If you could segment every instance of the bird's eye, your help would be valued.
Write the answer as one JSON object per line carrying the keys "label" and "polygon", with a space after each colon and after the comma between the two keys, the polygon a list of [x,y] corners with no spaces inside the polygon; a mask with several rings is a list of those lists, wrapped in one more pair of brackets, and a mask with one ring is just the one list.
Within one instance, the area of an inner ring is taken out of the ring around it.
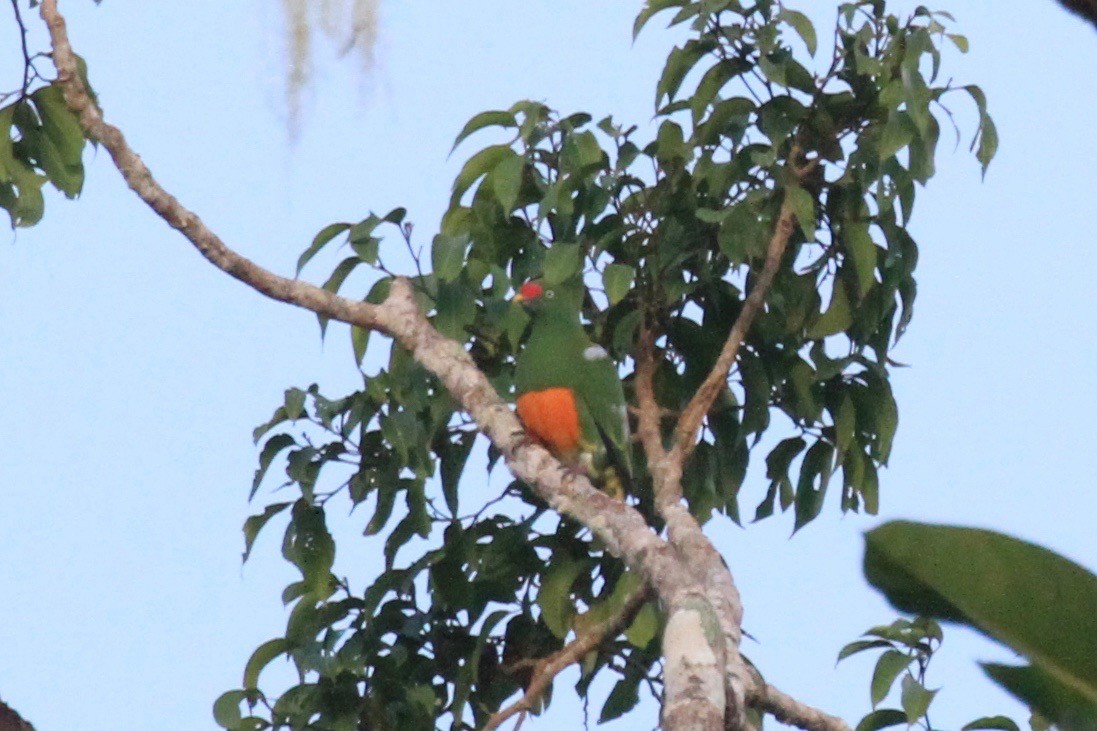
{"label": "bird's eye", "polygon": [[554,298],[555,294],[554,290],[548,290],[544,292],[544,296],[548,299],[550,299]]}

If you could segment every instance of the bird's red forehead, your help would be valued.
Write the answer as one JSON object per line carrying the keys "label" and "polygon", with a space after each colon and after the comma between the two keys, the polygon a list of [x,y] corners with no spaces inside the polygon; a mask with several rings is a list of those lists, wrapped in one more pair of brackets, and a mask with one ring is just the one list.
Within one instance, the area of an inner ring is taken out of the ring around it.
{"label": "bird's red forehead", "polygon": [[543,295],[543,290],[542,286],[534,282],[527,282],[519,288],[519,293],[524,300],[530,300],[538,298]]}

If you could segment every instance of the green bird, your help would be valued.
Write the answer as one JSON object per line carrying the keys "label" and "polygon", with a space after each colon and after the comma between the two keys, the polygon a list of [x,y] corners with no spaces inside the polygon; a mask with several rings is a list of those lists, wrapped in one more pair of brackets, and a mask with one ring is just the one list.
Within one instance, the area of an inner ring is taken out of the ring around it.
{"label": "green bird", "polygon": [[623,499],[631,478],[631,452],[626,402],[617,366],[606,350],[590,339],[579,320],[584,291],[581,280],[574,278],[557,286],[535,281],[525,283],[514,298],[529,310],[533,321],[529,338],[516,363],[517,413],[527,432],[567,466],[588,476],[595,485],[617,499]]}

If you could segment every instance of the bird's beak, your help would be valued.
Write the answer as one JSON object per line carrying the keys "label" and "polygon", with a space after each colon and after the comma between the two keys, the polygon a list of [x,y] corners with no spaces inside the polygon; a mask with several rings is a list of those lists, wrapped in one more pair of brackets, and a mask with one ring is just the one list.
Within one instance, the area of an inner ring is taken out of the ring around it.
{"label": "bird's beak", "polygon": [[525,302],[526,298],[519,292],[514,295],[511,301],[519,304]]}

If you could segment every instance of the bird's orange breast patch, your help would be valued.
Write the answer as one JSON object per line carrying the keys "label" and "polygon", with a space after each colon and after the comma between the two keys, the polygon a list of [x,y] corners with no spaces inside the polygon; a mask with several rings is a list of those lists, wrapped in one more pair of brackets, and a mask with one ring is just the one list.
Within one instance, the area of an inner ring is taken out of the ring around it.
{"label": "bird's orange breast patch", "polygon": [[558,387],[524,394],[518,397],[516,402],[518,415],[527,431],[536,439],[542,443],[559,459],[566,462],[576,461],[580,438],[579,416],[573,390],[565,387]]}

